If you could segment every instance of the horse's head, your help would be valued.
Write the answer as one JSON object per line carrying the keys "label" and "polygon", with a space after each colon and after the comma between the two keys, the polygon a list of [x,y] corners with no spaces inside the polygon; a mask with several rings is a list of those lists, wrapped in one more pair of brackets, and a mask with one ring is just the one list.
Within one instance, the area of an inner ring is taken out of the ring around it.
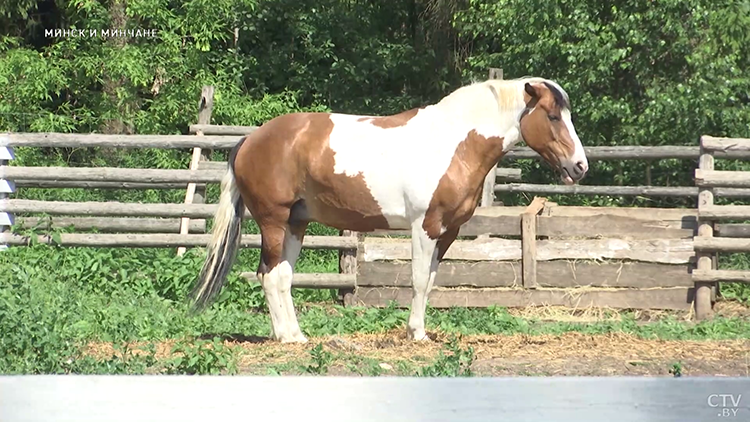
{"label": "horse's head", "polygon": [[567,184],[573,184],[581,180],[589,169],[587,158],[571,119],[569,99],[563,90],[554,83],[541,82],[539,83],[526,83],[524,98],[526,107],[521,116],[520,123],[521,134],[527,145],[541,155],[547,163],[560,172],[563,182]]}

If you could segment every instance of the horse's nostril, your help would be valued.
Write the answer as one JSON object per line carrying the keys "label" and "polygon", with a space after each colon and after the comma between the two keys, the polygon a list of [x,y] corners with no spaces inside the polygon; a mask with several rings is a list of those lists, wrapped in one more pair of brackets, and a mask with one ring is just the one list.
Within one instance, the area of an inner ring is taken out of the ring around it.
{"label": "horse's nostril", "polygon": [[577,174],[581,174],[586,172],[587,168],[586,164],[582,161],[578,161],[575,166],[575,170]]}

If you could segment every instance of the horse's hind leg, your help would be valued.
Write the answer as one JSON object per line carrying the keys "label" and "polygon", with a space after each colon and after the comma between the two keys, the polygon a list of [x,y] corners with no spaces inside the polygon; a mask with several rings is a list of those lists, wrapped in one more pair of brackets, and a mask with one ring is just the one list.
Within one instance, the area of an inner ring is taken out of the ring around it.
{"label": "horse's hind leg", "polygon": [[261,252],[261,258],[258,270],[258,277],[263,288],[271,319],[272,336],[283,343],[294,342],[306,342],[307,340],[300,330],[292,301],[291,290],[294,266],[299,255],[307,222],[289,223],[288,219],[274,219],[274,221],[265,221],[259,222],[262,237]]}

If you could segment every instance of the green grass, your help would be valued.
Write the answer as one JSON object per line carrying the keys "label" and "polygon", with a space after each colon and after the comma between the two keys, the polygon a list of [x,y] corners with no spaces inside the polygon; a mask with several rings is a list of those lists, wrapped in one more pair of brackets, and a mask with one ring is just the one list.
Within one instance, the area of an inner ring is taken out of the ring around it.
{"label": "green grass", "polygon": [[[230,351],[205,352],[214,338],[268,336],[270,324],[260,286],[238,277],[238,273],[248,269],[235,267],[218,301],[204,313],[190,316],[185,298],[202,263],[202,249],[191,250],[182,257],[176,257],[173,250],[60,248],[38,244],[32,247],[11,248],[0,254],[0,367],[0,373],[142,373],[156,366],[153,356],[130,355],[99,362],[82,354],[81,347],[92,341],[104,341],[119,345],[136,341],[150,343],[173,339],[178,341],[179,350],[187,356],[186,360],[159,364],[164,373],[214,373],[220,368],[228,374],[235,368]],[[545,322],[513,316],[503,308],[429,310],[427,318],[428,329],[453,334],[556,334],[573,331],[592,334],[623,332],[646,338],[675,339],[750,339],[750,322],[741,318],[719,318],[694,324],[667,317],[644,325],[627,313],[621,320],[588,323]],[[409,311],[395,308],[345,308],[332,303],[333,291],[294,290],[302,330],[313,340],[321,336],[359,332],[376,333],[405,327]],[[330,359],[321,351],[307,373],[322,373]],[[306,270],[327,270],[316,266],[318,258],[309,258]],[[455,363],[445,362],[444,367],[457,368]],[[368,372],[378,372],[370,363]]]}

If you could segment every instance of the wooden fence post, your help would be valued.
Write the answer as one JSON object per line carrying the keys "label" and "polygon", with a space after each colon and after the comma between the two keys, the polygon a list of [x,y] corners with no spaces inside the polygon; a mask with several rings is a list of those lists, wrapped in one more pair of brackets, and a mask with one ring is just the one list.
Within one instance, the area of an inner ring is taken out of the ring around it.
{"label": "wooden fence post", "polygon": [[[9,194],[15,192],[15,185],[13,181],[0,178],[0,201],[1,201],[9,197]],[[0,234],[10,230],[10,228],[13,224],[13,214],[6,212],[0,212]],[[11,160],[15,159],[12,147],[0,147],[0,166],[7,166]],[[0,244],[0,250],[7,249],[7,245],[3,244]]]}
{"label": "wooden fence post", "polygon": [[[497,175],[497,162],[486,176],[484,181],[480,207],[489,207],[493,205],[494,199],[494,188]],[[489,68],[489,79],[503,79],[503,69],[499,68]]]}
{"label": "wooden fence post", "polygon": [[[707,282],[695,282],[695,291],[694,302],[696,318],[698,320],[704,319],[712,315],[712,285],[715,283]],[[701,218],[701,208],[713,206],[714,202],[714,196],[712,188],[700,187],[698,199],[698,237],[713,237],[714,232],[713,221]],[[699,169],[703,171],[710,171],[714,170],[714,159],[713,152],[705,150],[703,146],[703,140],[701,139],[699,162]],[[712,253],[697,253],[697,270],[701,271],[705,271],[713,269],[714,263]]]}
{"label": "wooden fence post", "polygon": [[[357,255],[359,248],[359,244],[357,249],[339,249],[339,270],[341,274],[354,274],[356,278],[358,264],[357,263]],[[339,300],[343,302],[344,306],[352,306],[355,300],[356,280],[353,288],[338,289]],[[339,233],[343,237],[354,237],[359,239],[363,236],[357,232],[349,230],[344,230]]]}
{"label": "wooden fence post", "polygon": [[546,198],[536,197],[521,215],[522,254],[522,280],[524,288],[529,289],[536,289],[538,286],[537,275],[536,230],[536,223],[537,215],[545,208]]}
{"label": "wooden fence post", "polygon": [[[214,86],[204,86],[202,90],[201,97],[199,103],[198,124],[206,125],[210,123],[213,105],[214,90]],[[205,196],[206,184],[189,183],[187,189],[185,199],[186,204],[196,203],[201,204],[205,202]],[[198,148],[194,148],[193,151],[190,166],[190,170],[197,170],[200,161],[205,161],[209,159],[211,150]],[[180,225],[180,234],[189,234],[189,218],[182,218]],[[182,256],[186,251],[186,247],[178,247],[177,256]],[[203,136],[203,131],[197,131],[196,136]],[[202,219],[202,225],[205,227],[207,221]]]}

